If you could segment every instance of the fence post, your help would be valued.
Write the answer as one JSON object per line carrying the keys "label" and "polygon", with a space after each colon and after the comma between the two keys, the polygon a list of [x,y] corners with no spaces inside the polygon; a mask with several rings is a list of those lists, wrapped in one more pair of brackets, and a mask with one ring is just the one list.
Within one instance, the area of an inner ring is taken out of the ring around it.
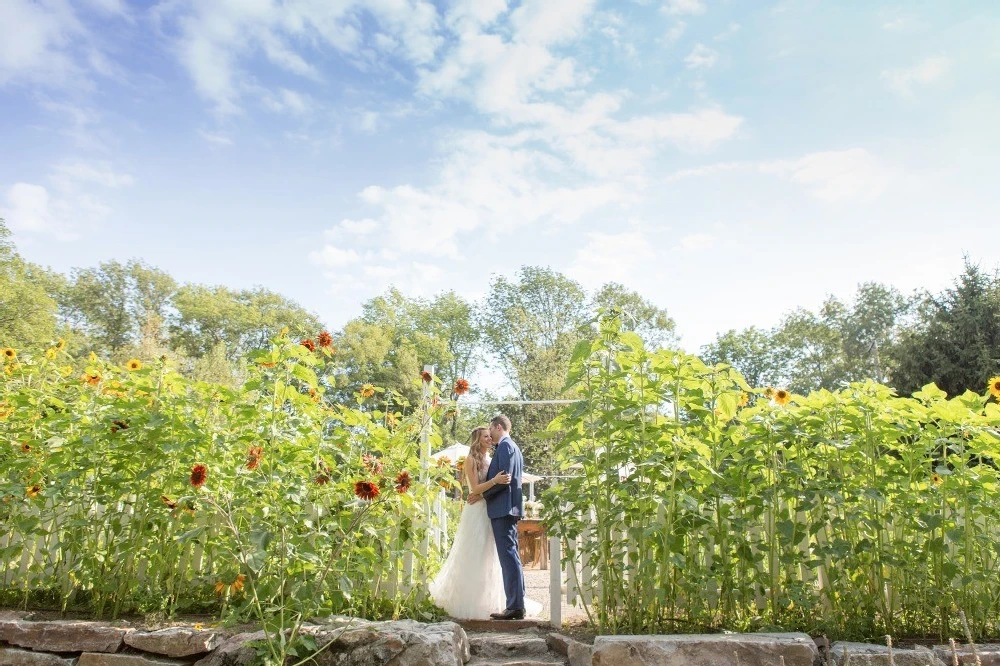
{"label": "fence post", "polygon": [[561,542],[559,537],[549,537],[549,561],[550,581],[549,585],[550,597],[550,623],[554,628],[559,629],[562,623],[561,613],[562,599],[562,593]]}
{"label": "fence post", "polygon": [[[422,398],[421,407],[422,419],[420,435],[420,450],[422,483],[426,485],[429,481],[430,452],[430,434],[431,428],[430,403],[431,383],[422,381]],[[425,534],[420,546],[421,567],[425,566],[430,547],[431,537],[431,530],[435,529],[431,511],[430,499],[425,499],[424,506],[425,528]],[[423,371],[434,376],[435,365],[423,365]]]}

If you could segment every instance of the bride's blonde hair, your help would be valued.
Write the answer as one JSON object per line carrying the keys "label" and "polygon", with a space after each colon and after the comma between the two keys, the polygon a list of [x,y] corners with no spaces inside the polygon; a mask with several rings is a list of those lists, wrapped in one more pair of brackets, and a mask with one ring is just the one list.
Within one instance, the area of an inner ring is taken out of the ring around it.
{"label": "bride's blonde hair", "polygon": [[[481,434],[489,430],[488,426],[478,426],[472,430],[468,440],[469,452],[465,464],[465,469],[469,469],[474,470],[477,480],[479,471],[484,468],[486,449],[481,443]],[[468,467],[471,461],[472,467]],[[468,477],[465,482],[468,483]]]}

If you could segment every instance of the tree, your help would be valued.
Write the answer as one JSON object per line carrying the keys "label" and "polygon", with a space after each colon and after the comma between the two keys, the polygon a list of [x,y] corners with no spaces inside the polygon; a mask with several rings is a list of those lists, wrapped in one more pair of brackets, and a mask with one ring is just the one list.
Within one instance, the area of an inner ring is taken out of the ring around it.
{"label": "tree", "polygon": [[22,347],[48,344],[56,336],[56,321],[57,302],[49,295],[58,281],[58,277],[39,267],[23,260],[19,255],[10,239],[10,233],[4,221],[0,217],[0,346]]}
{"label": "tree", "polygon": [[[518,399],[554,399],[562,396],[572,353],[576,343],[589,335],[586,326],[590,313],[585,293],[578,283],[548,268],[522,267],[513,281],[501,276],[494,279],[484,304],[486,347],[496,358]],[[517,440],[521,444],[528,467],[544,472],[553,470],[552,440],[539,436],[558,412],[558,407],[534,405],[505,410],[515,423]]]}
{"label": "tree", "polygon": [[200,358],[223,344],[228,358],[233,360],[251,351],[264,348],[287,325],[292,336],[313,337],[323,328],[320,320],[293,301],[279,294],[260,287],[249,290],[235,291],[223,286],[189,285],[179,288],[172,301],[177,314],[170,326],[171,347],[195,358]]}
{"label": "tree", "polygon": [[771,332],[762,330],[756,327],[750,327],[739,331],[732,329],[718,336],[714,342],[702,348],[702,357],[709,363],[725,363],[734,367],[752,387],[762,387],[778,385],[783,381],[783,369],[778,352],[777,345]]}
{"label": "tree", "polygon": [[160,331],[168,317],[171,300],[176,290],[176,282],[166,273],[134,259],[125,265],[116,261],[104,262],[95,268],[73,269],[68,287],[61,295],[62,314],[71,327],[88,338],[94,349],[116,355],[120,354],[125,348],[139,343],[143,329]]}
{"label": "tree", "polygon": [[899,342],[891,352],[891,382],[897,390],[904,394],[912,393],[932,381],[952,396],[959,395],[967,390],[982,392],[991,377],[1000,374],[1000,275],[986,273],[966,260],[964,271],[954,282],[953,286],[936,297],[928,297],[919,306],[918,322],[904,331]]}
{"label": "tree", "polygon": [[658,307],[641,296],[638,292],[630,290],[618,283],[612,282],[604,285],[593,297],[591,307],[594,312],[615,310],[622,313],[623,330],[633,331],[639,334],[650,348],[662,347],[676,344],[675,323],[666,310]]}

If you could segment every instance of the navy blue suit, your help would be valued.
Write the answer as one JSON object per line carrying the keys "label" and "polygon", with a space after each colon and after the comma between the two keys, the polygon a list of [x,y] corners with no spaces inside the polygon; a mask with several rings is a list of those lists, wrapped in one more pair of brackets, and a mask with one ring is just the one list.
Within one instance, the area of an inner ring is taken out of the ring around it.
{"label": "navy blue suit", "polygon": [[489,480],[504,470],[511,476],[511,484],[494,486],[483,493],[487,506],[487,513],[491,522],[503,575],[507,606],[506,610],[524,611],[525,589],[522,566],[519,555],[517,523],[523,515],[522,475],[523,461],[521,451],[508,435],[502,438],[498,444],[486,476]]}

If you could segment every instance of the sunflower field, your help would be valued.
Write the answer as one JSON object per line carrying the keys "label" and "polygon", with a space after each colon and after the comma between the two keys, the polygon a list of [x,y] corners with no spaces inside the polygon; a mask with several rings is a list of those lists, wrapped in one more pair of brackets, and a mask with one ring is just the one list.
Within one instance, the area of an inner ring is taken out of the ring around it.
{"label": "sunflower field", "polygon": [[414,406],[379,388],[364,384],[351,405],[327,402],[318,372],[333,352],[328,334],[297,342],[282,336],[246,360],[243,384],[235,388],[189,380],[173,370],[169,359],[113,365],[94,357],[76,368],[60,342],[37,355],[5,348],[0,383],[0,605],[57,610],[80,610],[100,618],[147,612],[169,617],[181,612],[213,613],[237,620],[299,619],[327,612],[369,617],[422,616],[433,611],[414,582],[438,559],[433,551],[425,557],[431,502],[452,477],[449,470],[421,469],[421,434],[433,445],[429,406]]}
{"label": "sunflower field", "polygon": [[860,383],[804,396],[750,386],[728,365],[711,366],[684,352],[646,349],[638,335],[623,330],[617,318],[603,318],[599,337],[576,348],[569,382],[582,400],[566,409],[550,428],[560,436],[556,449],[564,477],[543,499],[549,533],[560,536],[569,559],[586,565],[567,572],[593,622],[602,633],[797,630],[839,638],[874,639],[885,635],[945,638],[963,636],[963,613],[975,637],[997,637],[1000,630],[1000,403],[1000,377],[983,390],[950,398],[931,384],[907,399],[876,383]]}

